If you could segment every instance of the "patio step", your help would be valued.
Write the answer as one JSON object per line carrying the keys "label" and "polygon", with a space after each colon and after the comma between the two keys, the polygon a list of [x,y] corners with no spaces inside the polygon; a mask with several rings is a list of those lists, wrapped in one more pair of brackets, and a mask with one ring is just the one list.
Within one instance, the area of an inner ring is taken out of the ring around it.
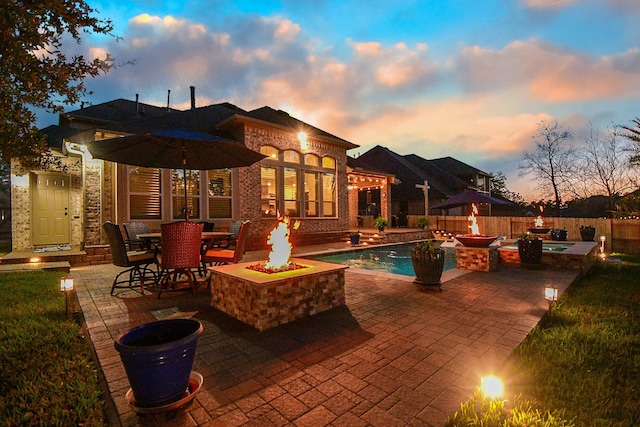
{"label": "patio step", "polygon": [[30,262],[16,263],[4,264],[0,264],[0,272],[19,271],[33,271],[40,270],[55,271],[59,271],[70,272],[70,263],[67,261],[54,261],[52,262],[38,262],[34,263]]}

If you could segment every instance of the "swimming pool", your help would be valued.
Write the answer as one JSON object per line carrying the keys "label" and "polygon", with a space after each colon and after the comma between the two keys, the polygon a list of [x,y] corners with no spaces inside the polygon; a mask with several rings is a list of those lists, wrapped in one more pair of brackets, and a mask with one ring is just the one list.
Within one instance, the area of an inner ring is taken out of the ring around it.
{"label": "swimming pool", "polygon": [[[411,259],[411,250],[415,247],[414,243],[383,246],[337,253],[326,255],[311,256],[308,258],[326,262],[347,265],[351,267],[403,275],[415,277]],[[445,260],[444,271],[456,268],[456,255],[455,248],[442,248],[445,252]]]}
{"label": "swimming pool", "polygon": [[[542,247],[543,251],[548,251],[559,252],[564,251],[570,248],[575,245],[573,243],[553,242],[546,242],[546,241],[542,243]],[[518,248],[517,242],[509,245],[502,246],[505,248],[516,249]]]}

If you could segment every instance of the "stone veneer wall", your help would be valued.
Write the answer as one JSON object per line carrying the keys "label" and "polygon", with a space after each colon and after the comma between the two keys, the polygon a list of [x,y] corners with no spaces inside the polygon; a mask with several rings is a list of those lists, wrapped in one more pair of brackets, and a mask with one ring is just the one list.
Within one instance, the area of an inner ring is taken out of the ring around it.
{"label": "stone veneer wall", "polygon": [[456,260],[458,269],[490,272],[497,270],[500,258],[498,248],[480,248],[457,246],[456,249]]}
{"label": "stone veneer wall", "polygon": [[[595,265],[597,261],[598,247],[597,244],[586,256],[580,255],[556,253],[551,253],[543,251],[541,261],[542,264],[551,268],[579,270],[583,273],[589,272]],[[502,262],[520,264],[520,257],[517,249],[508,249],[502,248],[498,250]]]}
{"label": "stone veneer wall", "polygon": [[[308,143],[309,151],[319,156],[330,156],[336,160],[336,192],[338,217],[328,218],[302,218],[300,227],[297,234],[325,232],[329,233],[349,230],[349,204],[347,191],[339,191],[347,188],[346,160],[347,158],[345,149],[322,141],[316,140],[310,134]],[[249,249],[253,249],[263,241],[266,247],[266,239],[269,233],[277,224],[277,220],[272,218],[263,218],[260,207],[261,189],[260,164],[255,164],[249,167],[239,169],[239,186],[240,202],[238,218],[251,220],[251,226],[249,232]],[[297,136],[293,133],[275,132],[271,130],[246,125],[244,132],[244,140],[246,147],[259,152],[261,146],[266,145],[273,146],[281,150],[291,149],[302,153]]]}
{"label": "stone veneer wall", "polygon": [[270,328],[325,311],[345,304],[344,283],[344,268],[312,275],[305,275],[295,276],[269,284],[256,284],[244,279],[223,274],[217,274],[213,271],[213,283],[211,287],[212,301],[212,306],[247,324],[252,326],[261,331]]}

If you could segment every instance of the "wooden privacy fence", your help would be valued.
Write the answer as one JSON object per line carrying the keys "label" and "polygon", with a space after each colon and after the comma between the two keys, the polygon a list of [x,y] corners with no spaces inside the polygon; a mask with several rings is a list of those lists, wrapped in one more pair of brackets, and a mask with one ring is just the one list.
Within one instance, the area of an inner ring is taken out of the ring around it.
{"label": "wooden privacy fence", "polygon": [[[595,240],[600,241],[601,236],[605,236],[606,252],[640,253],[640,219],[614,219],[543,217],[545,227],[568,230],[568,240],[581,241],[580,226],[592,226],[596,228]],[[528,228],[534,226],[535,217],[500,217],[478,216],[477,221],[481,234],[503,236],[512,239],[518,238],[522,233],[526,233]],[[468,217],[464,216],[429,216],[431,223],[428,229],[435,230],[442,230],[456,234],[466,234],[470,233]]]}

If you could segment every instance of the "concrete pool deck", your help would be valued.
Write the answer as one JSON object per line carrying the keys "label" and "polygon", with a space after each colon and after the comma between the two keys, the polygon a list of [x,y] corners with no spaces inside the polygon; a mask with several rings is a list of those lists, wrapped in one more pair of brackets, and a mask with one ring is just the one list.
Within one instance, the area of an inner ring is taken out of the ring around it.
{"label": "concrete pool deck", "polygon": [[[112,424],[128,426],[166,425],[177,426],[310,426],[333,425],[364,426],[441,425],[473,392],[484,374],[501,372],[507,358],[547,312],[548,306],[543,297],[543,287],[549,283],[556,284],[561,294],[578,277],[579,271],[548,269],[534,272],[502,264],[496,272],[465,272],[444,282],[442,291],[420,292],[411,282],[413,278],[353,269],[345,271],[346,305],[301,320],[260,332],[211,307],[209,291],[200,288],[194,297],[189,293],[163,296],[159,301],[155,293],[140,294],[129,290],[110,297],[111,281],[122,268],[106,265],[72,268],[76,290],[86,323],[87,334],[91,339],[115,407]],[[124,396],[130,386],[113,342],[118,335],[132,326],[156,320],[168,314],[194,317],[204,325],[193,369],[204,376],[204,386],[189,406],[176,413],[138,416],[126,402]],[[296,257],[308,252],[331,251],[330,247],[302,247],[293,249]],[[263,260],[267,252],[251,252],[243,260]]]}

